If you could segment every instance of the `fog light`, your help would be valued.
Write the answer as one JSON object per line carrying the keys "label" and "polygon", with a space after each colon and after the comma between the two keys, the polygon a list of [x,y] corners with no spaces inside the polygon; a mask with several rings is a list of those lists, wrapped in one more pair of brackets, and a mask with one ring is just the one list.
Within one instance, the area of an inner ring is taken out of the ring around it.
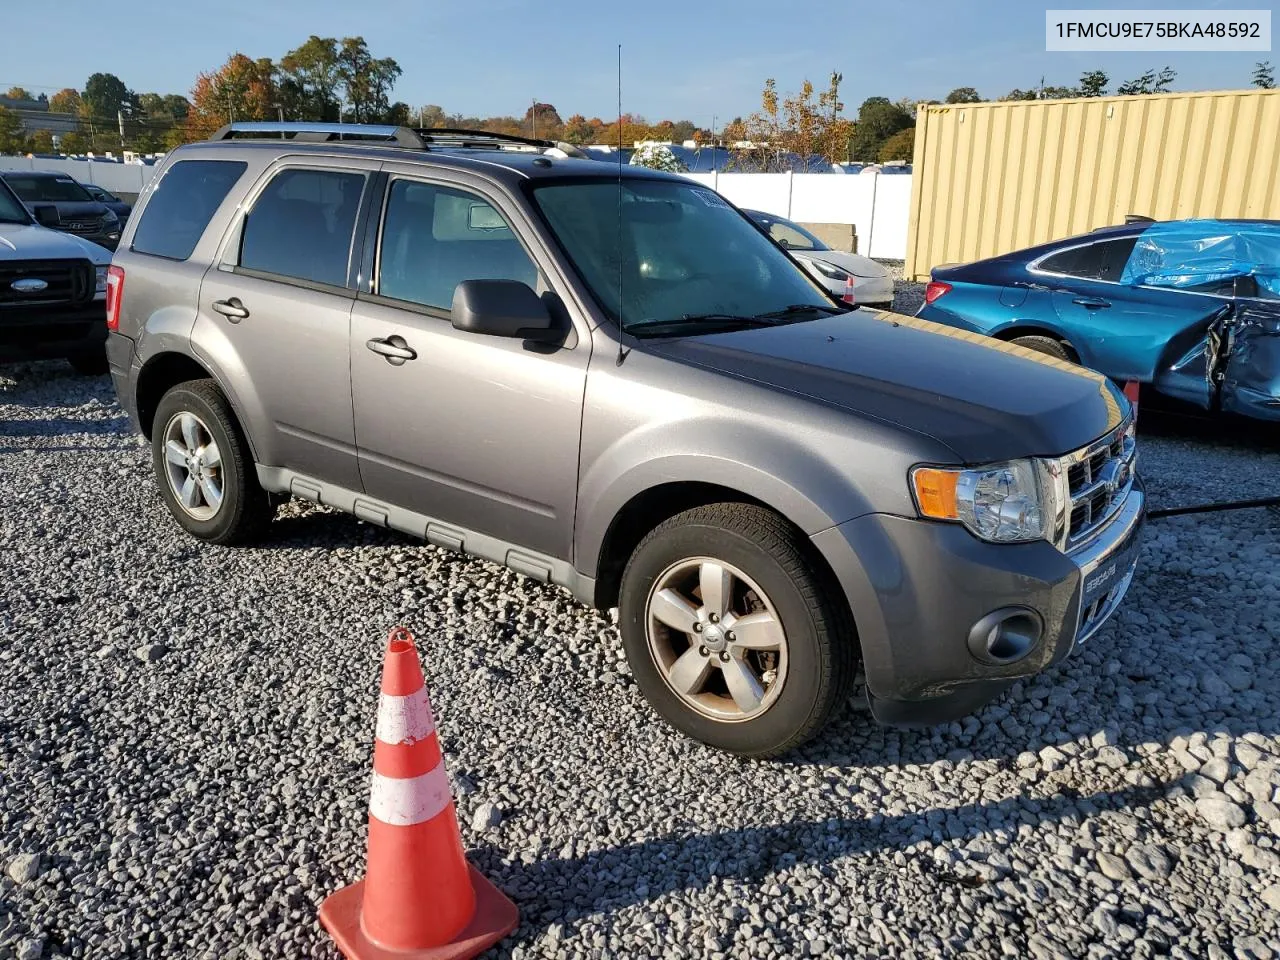
{"label": "fog light", "polygon": [[1013,663],[1027,656],[1037,645],[1041,637],[1043,628],[1041,618],[1033,610],[1017,607],[1009,607],[993,611],[974,624],[969,633],[968,646],[972,655],[981,662],[993,665],[1005,665]]}

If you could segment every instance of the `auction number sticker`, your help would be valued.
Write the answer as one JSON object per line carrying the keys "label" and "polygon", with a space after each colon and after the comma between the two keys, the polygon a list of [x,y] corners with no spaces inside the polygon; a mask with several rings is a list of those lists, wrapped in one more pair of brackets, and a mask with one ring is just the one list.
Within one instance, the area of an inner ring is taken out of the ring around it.
{"label": "auction number sticker", "polygon": [[1046,51],[1271,51],[1271,10],[1126,10],[1084,9],[1084,10],[1046,10]]}

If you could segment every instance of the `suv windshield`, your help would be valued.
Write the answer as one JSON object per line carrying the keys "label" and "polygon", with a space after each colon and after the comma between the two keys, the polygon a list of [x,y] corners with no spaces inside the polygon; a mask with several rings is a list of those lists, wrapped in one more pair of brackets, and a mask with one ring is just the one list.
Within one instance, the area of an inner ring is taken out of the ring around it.
{"label": "suv windshield", "polygon": [[758,230],[714,192],[692,182],[638,179],[623,180],[553,181],[533,187],[534,197],[548,224],[602,307],[630,333],[661,335],[720,331],[737,326],[760,326],[810,319],[839,310],[818,286]]}
{"label": "suv windshield", "polygon": [[56,176],[26,176],[9,174],[4,178],[22,200],[29,202],[57,202],[61,201],[80,202],[91,202],[92,198],[82,186],[70,177]]}
{"label": "suv windshield", "polygon": [[4,181],[0,179],[0,222],[29,224],[31,220],[25,208],[11,191],[6,186]]}

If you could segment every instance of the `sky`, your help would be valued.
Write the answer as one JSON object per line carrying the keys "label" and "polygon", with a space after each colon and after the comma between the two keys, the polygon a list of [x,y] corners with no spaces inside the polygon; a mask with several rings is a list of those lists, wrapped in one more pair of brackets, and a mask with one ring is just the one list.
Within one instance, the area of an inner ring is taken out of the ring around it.
{"label": "sky", "polygon": [[[187,0],[142,0],[104,5],[98,0],[61,0],[55,23],[41,3],[19,3],[5,10],[0,45],[0,91],[19,84],[38,94],[70,86],[82,89],[89,73],[111,71],[137,92],[188,93],[198,71],[215,70],[233,52],[276,59],[314,33],[324,36],[364,35],[374,56],[395,58],[404,70],[392,97],[416,107],[431,103],[465,115],[523,115],[533,98],[553,104],[565,119],[573,113],[609,118],[617,114],[616,56],[622,43],[622,109],[652,121],[688,119],[704,127],[758,110],[764,80],[772,76],[783,93],[795,92],[806,77],[822,88],[832,69],[843,73],[842,98],[850,115],[866,96],[941,100],[954,87],[973,86],[986,98],[998,98],[1017,86],[1073,85],[1083,71],[1099,68],[1111,75],[1112,86],[1167,64],[1178,70],[1173,90],[1246,88],[1256,60],[1280,58],[1267,53],[1046,53],[1044,5],[1008,0],[974,4],[958,0],[916,0],[906,3],[820,0],[739,0],[702,3],[672,0],[325,0],[222,0],[210,7]],[[1256,0],[1201,0],[1188,4],[1162,0],[1161,8],[1268,8]],[[1128,0],[1130,10],[1152,6]]]}

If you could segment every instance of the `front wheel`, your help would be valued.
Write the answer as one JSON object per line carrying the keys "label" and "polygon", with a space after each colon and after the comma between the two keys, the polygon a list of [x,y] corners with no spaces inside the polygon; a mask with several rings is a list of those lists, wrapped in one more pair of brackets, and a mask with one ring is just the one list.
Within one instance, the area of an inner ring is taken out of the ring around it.
{"label": "front wheel", "polygon": [[621,636],[636,682],[655,709],[677,729],[714,747],[745,756],[766,757],[783,754],[819,733],[847,696],[856,663],[856,637],[830,576],[818,566],[803,535],[779,516],[754,505],[724,503],[700,507],[681,513],[655,528],[638,546],[624,571],[620,602]]}
{"label": "front wheel", "polygon": [[242,543],[261,536],[275,511],[271,500],[257,482],[249,446],[235,420],[228,402],[212,379],[183,382],[169,390],[159,403],[152,428],[153,466],[163,499],[178,523],[192,536],[218,544]]}

